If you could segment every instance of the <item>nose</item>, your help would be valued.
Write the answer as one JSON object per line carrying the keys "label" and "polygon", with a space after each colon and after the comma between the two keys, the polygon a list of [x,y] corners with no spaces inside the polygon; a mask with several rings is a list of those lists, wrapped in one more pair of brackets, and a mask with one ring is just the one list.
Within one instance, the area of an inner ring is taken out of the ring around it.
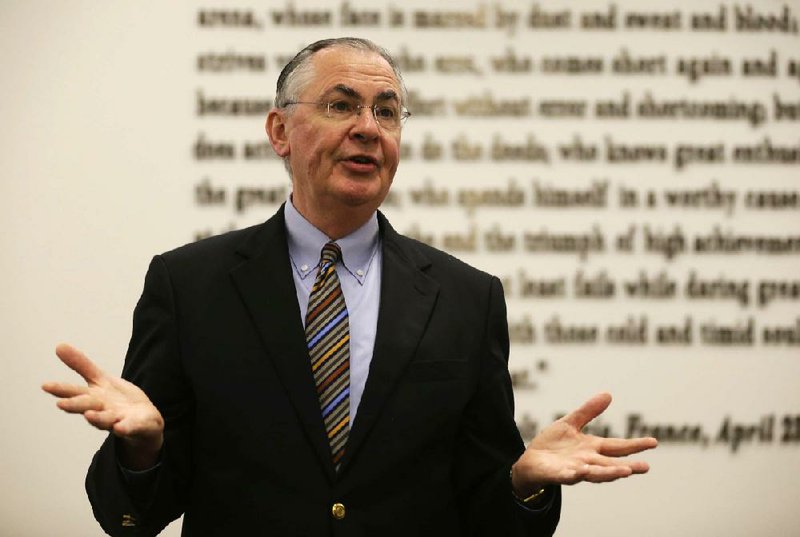
{"label": "nose", "polygon": [[369,141],[377,139],[380,135],[380,128],[374,116],[372,108],[364,105],[358,112],[355,117],[355,122],[351,129],[351,135],[361,141]]}

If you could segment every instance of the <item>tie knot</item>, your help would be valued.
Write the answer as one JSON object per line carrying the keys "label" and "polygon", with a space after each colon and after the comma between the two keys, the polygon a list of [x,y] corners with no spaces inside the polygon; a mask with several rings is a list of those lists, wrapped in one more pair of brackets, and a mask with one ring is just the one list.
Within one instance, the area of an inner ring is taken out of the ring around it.
{"label": "tie knot", "polygon": [[321,265],[334,264],[341,259],[341,250],[339,246],[334,242],[327,242],[323,247],[321,253]]}

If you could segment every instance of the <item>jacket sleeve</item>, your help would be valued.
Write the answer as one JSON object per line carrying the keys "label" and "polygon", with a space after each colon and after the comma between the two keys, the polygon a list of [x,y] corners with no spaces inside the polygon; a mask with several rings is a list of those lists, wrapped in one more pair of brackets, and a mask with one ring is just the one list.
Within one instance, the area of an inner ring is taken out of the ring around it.
{"label": "jacket sleeve", "polygon": [[505,302],[501,282],[493,276],[490,284],[486,327],[480,356],[481,362],[475,393],[467,406],[458,439],[459,446],[454,475],[464,526],[469,536],[549,536],[554,533],[560,517],[561,495],[560,487],[553,487],[549,500],[541,510],[529,510],[519,504],[513,497],[510,479],[510,467],[524,451],[524,445],[514,421],[514,407],[512,386],[508,369],[509,344]]}
{"label": "jacket sleeve", "polygon": [[116,450],[117,439],[110,434],[93,458],[86,480],[86,489],[95,517],[106,532],[113,536],[149,536],[158,534],[164,527],[183,513],[188,486],[191,479],[191,447],[189,442],[194,405],[188,380],[184,372],[180,350],[176,302],[167,267],[163,259],[157,255],[151,262],[145,281],[143,293],[134,311],[132,335],[124,365],[122,376],[142,388],[161,413],[165,421],[165,439],[160,462],[157,467],[133,479],[124,473],[118,462]]}

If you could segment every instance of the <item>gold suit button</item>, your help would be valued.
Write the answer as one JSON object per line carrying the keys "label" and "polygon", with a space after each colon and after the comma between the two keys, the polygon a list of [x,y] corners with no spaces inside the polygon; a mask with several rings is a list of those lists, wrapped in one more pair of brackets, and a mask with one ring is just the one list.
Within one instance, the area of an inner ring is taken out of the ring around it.
{"label": "gold suit button", "polygon": [[345,506],[341,503],[336,503],[332,505],[331,511],[332,515],[335,519],[340,520],[344,519],[346,515],[346,511]]}

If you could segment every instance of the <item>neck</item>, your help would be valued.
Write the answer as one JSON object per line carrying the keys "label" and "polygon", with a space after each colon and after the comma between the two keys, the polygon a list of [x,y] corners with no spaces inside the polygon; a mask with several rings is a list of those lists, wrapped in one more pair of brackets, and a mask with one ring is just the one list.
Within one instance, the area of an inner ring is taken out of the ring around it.
{"label": "neck", "polygon": [[372,216],[376,209],[370,207],[366,208],[358,207],[349,208],[345,211],[325,211],[321,214],[317,212],[307,210],[307,208],[299,206],[293,202],[294,207],[306,220],[332,240],[338,240],[350,234],[358,229],[366,223]]}

